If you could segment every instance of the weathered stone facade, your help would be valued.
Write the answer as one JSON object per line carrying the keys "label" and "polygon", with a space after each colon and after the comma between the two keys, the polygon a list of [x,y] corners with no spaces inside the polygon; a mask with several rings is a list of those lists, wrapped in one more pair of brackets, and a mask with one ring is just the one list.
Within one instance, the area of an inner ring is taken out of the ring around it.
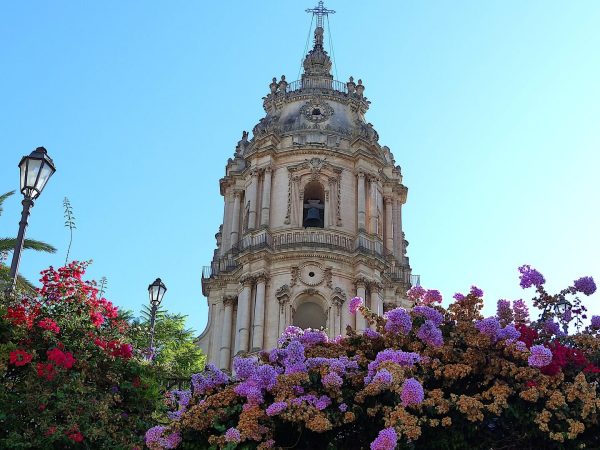
{"label": "weathered stone facade", "polygon": [[347,325],[361,329],[365,328],[364,318],[348,313],[347,301],[355,295],[365,297],[368,307],[379,312],[407,303],[402,299],[412,282],[402,224],[402,206],[406,202],[407,190],[389,148],[378,144],[378,134],[364,117],[370,103],[365,96],[362,81],[355,83],[352,76],[346,84],[332,79],[330,58],[323,48],[323,29],[317,26],[313,48],[305,58],[302,79],[289,84],[284,77],[271,81],[269,94],[264,98],[265,117],[254,127],[252,140],[245,131],[220,183],[225,206],[222,224],[216,236],[217,246],[211,266],[205,268],[202,277],[203,294],[208,298],[209,316],[207,327],[198,340],[210,363],[229,370],[233,355],[276,346],[279,335],[288,324],[324,329],[331,337],[343,333]]}

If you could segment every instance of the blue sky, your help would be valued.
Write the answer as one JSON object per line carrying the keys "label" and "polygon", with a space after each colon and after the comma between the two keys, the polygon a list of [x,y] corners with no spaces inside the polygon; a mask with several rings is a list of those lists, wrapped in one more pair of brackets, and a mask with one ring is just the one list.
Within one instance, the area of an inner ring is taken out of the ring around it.
{"label": "blue sky", "polygon": [[[159,275],[169,288],[163,303],[169,310],[189,314],[188,324],[200,333],[206,322],[206,308],[200,285],[201,268],[210,262],[223,209],[218,182],[243,130],[251,130],[263,114],[262,101],[272,77],[285,74],[288,80],[296,80],[311,20],[304,10],[316,1],[211,2],[184,1],[16,2],[0,3],[0,192],[18,188],[18,159],[40,145],[46,146],[58,169],[32,211],[28,236],[47,241],[60,249],[56,255],[24,254],[21,270],[31,280],[45,267],[64,263],[69,231],[64,228],[62,199],[69,197],[78,223],[71,255],[80,260],[93,259],[89,277],[108,277],[108,298],[135,313],[147,299],[147,285]],[[333,0],[325,4],[338,12],[330,18],[338,79],[362,78],[372,105],[367,117],[380,134],[380,144],[390,146],[410,191],[403,215],[413,273],[421,274],[423,286],[440,289],[447,298],[475,283],[486,291],[486,313],[493,314],[497,298],[528,298],[518,287],[517,266],[529,262],[547,276],[549,289],[559,289],[583,274],[600,279],[600,176],[600,31],[600,4],[596,1],[503,1],[367,2]],[[20,208],[19,199],[13,196],[0,219],[0,236],[16,235]],[[600,314],[597,293],[587,301],[591,311]]]}

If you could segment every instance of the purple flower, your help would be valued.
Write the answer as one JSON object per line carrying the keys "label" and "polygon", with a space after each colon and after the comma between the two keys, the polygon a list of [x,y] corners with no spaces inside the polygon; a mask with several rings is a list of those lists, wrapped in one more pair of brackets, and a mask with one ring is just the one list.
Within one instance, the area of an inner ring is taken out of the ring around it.
{"label": "purple flower", "polygon": [[582,293],[588,296],[592,294],[597,290],[596,285],[592,277],[586,276],[587,277],[582,277],[574,281],[574,286],[577,291]]}
{"label": "purple flower", "polygon": [[341,376],[334,372],[328,372],[322,379],[322,383],[325,387],[332,388],[338,388],[342,386],[343,384],[343,380]]}
{"label": "purple flower", "polygon": [[418,331],[416,335],[420,339],[427,344],[434,347],[438,347],[444,344],[443,338],[442,331],[436,326],[434,322],[430,320],[426,320],[421,326]]}
{"label": "purple flower", "polygon": [[176,420],[180,419],[184,412],[186,411],[191,399],[191,390],[174,390],[169,393],[172,400],[177,403],[177,410],[166,413],[171,419]]}
{"label": "purple flower", "polygon": [[539,287],[545,283],[545,279],[542,274],[538,271],[532,268],[528,265],[524,265],[518,268],[518,269],[521,274],[520,277],[520,285],[523,289],[528,288],[532,286]]}
{"label": "purple flower", "polygon": [[593,315],[591,319],[591,327],[595,329],[600,329],[600,316],[597,315]]}
{"label": "purple flower", "polygon": [[516,341],[515,344],[515,348],[519,351],[524,352],[529,350],[527,347],[526,343],[522,341]]}
{"label": "purple flower", "polygon": [[323,394],[314,404],[314,406],[320,411],[326,408],[332,403],[331,399],[327,396]]}
{"label": "purple flower", "polygon": [[291,325],[286,327],[280,338],[278,340],[278,345],[283,345],[291,340],[298,339],[305,332],[301,328]]}
{"label": "purple flower", "polygon": [[309,328],[304,330],[303,334],[299,338],[300,342],[306,347],[310,347],[318,344],[328,342],[328,336],[324,331],[320,330],[314,330]]}
{"label": "purple flower", "polygon": [[551,319],[547,319],[546,321],[542,323],[542,327],[545,332],[551,335],[557,335],[557,336],[561,335],[560,325],[556,322],[555,322]]}
{"label": "purple flower", "polygon": [[226,442],[239,443],[241,440],[241,434],[236,428],[232,427],[226,431],[225,436],[225,440]]}
{"label": "purple flower", "polygon": [[341,403],[339,406],[339,410],[342,412],[346,412],[347,411],[347,407],[346,403]]}
{"label": "purple flower", "polygon": [[304,352],[305,350],[304,346],[297,340],[292,340],[286,348],[287,353],[285,357],[283,362],[285,367],[285,374],[291,374],[295,373],[306,372],[307,368],[305,362],[306,360]]}
{"label": "purple flower", "polygon": [[475,327],[483,334],[489,336],[492,342],[496,341],[498,337],[498,333],[500,330],[500,325],[496,317],[490,317],[479,320],[475,323]]}
{"label": "purple flower", "polygon": [[417,380],[413,378],[409,378],[403,383],[400,397],[402,402],[403,406],[407,406],[420,404],[424,398],[424,391],[422,386]]}
{"label": "purple flower", "polygon": [[203,373],[193,374],[191,378],[194,394],[205,394],[209,390],[229,382],[229,377],[225,373],[218,369],[212,364],[207,364]]}
{"label": "purple flower", "polygon": [[531,354],[528,359],[529,366],[534,367],[543,367],[549,365],[552,361],[552,354],[551,350],[547,348],[542,345],[534,345],[530,347]]}
{"label": "purple flower", "polygon": [[364,302],[363,298],[359,297],[355,297],[350,300],[349,305],[349,310],[352,314],[356,314],[356,313],[362,305],[363,307]]}
{"label": "purple flower", "polygon": [[499,320],[499,321],[505,325],[511,323],[514,319],[513,311],[510,304],[509,300],[500,299],[497,303],[497,312],[496,316]]}
{"label": "purple flower", "polygon": [[166,427],[162,426],[156,426],[151,428],[146,432],[145,437],[146,445],[151,446],[149,445],[159,446],[165,449],[173,449],[177,447],[181,442],[181,435],[177,432],[173,432],[164,437],[164,432],[166,431]]}
{"label": "purple flower", "polygon": [[407,295],[408,299],[413,301],[415,302],[419,300],[425,295],[426,291],[423,287],[419,286],[414,286],[407,291]]}
{"label": "purple flower", "polygon": [[529,314],[528,307],[522,299],[518,299],[513,302],[513,306],[514,320],[517,323],[524,324],[529,323]]}
{"label": "purple flower", "polygon": [[286,409],[287,407],[287,403],[285,402],[279,401],[281,402],[275,402],[269,406],[266,410],[266,414],[269,416],[274,416],[280,413]]}
{"label": "purple flower", "polygon": [[380,431],[377,438],[371,443],[370,448],[372,450],[395,450],[398,438],[395,430],[393,427],[389,427]]}
{"label": "purple flower", "polygon": [[509,342],[513,342],[519,338],[521,334],[515,327],[514,325],[510,324],[508,325],[507,325],[499,331],[497,335],[498,339],[502,340],[506,340]]}
{"label": "purple flower", "polygon": [[364,336],[370,339],[376,339],[381,337],[381,334],[376,331],[369,328],[366,328],[363,333]]}
{"label": "purple flower", "polygon": [[421,361],[421,356],[417,353],[391,349],[388,348],[379,352],[374,361],[369,362],[367,375],[365,378],[365,383],[369,383],[377,371],[381,363],[385,361],[391,361],[399,365],[412,367],[416,363]]}
{"label": "purple flower", "polygon": [[412,309],[413,314],[424,317],[428,320],[432,322],[437,326],[441,325],[443,321],[444,316],[440,312],[435,309],[428,306],[417,306]]}
{"label": "purple flower", "polygon": [[393,377],[389,371],[385,369],[381,369],[376,373],[371,382],[372,383],[379,383],[385,385],[389,385],[393,381]]}
{"label": "purple flower", "polygon": [[570,309],[566,309],[568,310],[565,310],[561,317],[562,321],[569,323],[572,319],[572,310]]}
{"label": "purple flower", "polygon": [[437,290],[431,289],[432,290],[427,290],[422,299],[422,302],[426,305],[430,305],[434,303],[441,303],[442,301],[442,297],[441,293]]}
{"label": "purple flower", "polygon": [[465,296],[463,294],[459,293],[455,293],[453,296],[454,299],[458,302],[464,300]]}
{"label": "purple flower", "polygon": [[412,328],[412,320],[410,315],[405,309],[401,308],[396,308],[389,311],[384,314],[384,319],[386,319],[386,323],[384,328],[386,332],[391,333],[397,333],[408,334]]}
{"label": "purple flower", "polygon": [[258,367],[258,360],[254,357],[247,357],[247,358],[236,356],[233,360],[233,369],[237,380],[245,380],[249,378],[254,375]]}
{"label": "purple flower", "polygon": [[474,285],[472,285],[470,291],[470,295],[471,295],[478,298],[482,298],[484,294],[482,290],[476,286]]}

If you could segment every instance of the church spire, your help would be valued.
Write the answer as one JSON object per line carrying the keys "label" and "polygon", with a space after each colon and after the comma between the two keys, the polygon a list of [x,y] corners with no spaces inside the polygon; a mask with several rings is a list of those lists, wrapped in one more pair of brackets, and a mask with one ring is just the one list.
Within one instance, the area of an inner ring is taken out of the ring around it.
{"label": "church spire", "polygon": [[302,78],[304,84],[313,85],[320,85],[323,81],[332,79],[330,71],[332,65],[331,60],[324,48],[324,22],[323,18],[336,12],[326,8],[323,1],[321,0],[315,8],[306,9],[306,13],[312,13],[316,20],[316,27],[314,33],[314,45],[312,50],[310,50],[303,61],[304,71]]}

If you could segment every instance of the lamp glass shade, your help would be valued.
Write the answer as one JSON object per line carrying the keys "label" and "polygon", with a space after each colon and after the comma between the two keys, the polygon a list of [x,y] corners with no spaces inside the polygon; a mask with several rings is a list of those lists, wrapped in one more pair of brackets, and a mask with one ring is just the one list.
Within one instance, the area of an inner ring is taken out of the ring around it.
{"label": "lamp glass shade", "polygon": [[46,151],[42,146],[32,152],[29,156],[23,157],[19,164],[20,170],[20,188],[23,195],[32,199],[36,199],[41,193],[49,179],[55,171],[55,168],[52,161],[48,156]]}
{"label": "lamp glass shade", "polygon": [[148,289],[150,302],[152,306],[157,306],[160,304],[167,289],[163,282],[158,277],[153,283],[149,285]]}

